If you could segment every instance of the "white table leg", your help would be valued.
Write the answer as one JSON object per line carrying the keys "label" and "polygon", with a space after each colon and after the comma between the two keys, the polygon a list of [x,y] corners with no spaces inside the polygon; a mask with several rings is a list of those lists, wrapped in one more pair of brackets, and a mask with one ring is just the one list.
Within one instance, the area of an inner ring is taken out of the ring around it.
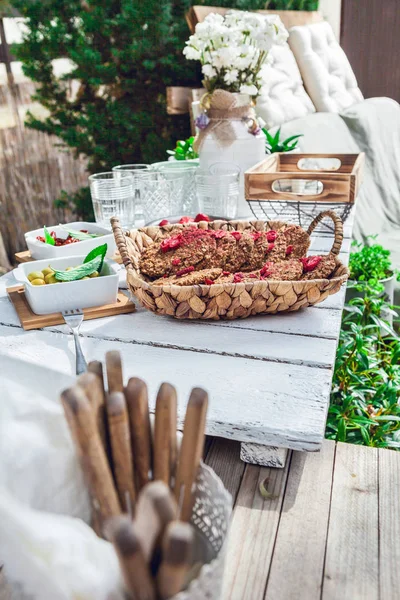
{"label": "white table leg", "polygon": [[285,466],[288,450],[283,448],[267,446],[255,443],[249,443],[241,442],[240,459],[245,462],[262,466],[280,468],[284,468]]}

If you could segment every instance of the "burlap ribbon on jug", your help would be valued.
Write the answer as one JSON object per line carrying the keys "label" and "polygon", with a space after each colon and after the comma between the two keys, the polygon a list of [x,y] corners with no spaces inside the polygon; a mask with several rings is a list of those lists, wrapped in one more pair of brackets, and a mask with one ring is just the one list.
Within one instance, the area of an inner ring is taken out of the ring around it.
{"label": "burlap ribbon on jug", "polygon": [[207,136],[213,133],[218,143],[223,147],[229,146],[238,138],[232,123],[234,121],[245,121],[249,120],[256,123],[254,111],[250,105],[244,106],[237,106],[237,99],[235,94],[221,89],[216,89],[210,97],[210,102],[207,114],[209,121],[206,127],[200,131],[196,137],[193,145],[196,152],[199,152],[204,141]]}

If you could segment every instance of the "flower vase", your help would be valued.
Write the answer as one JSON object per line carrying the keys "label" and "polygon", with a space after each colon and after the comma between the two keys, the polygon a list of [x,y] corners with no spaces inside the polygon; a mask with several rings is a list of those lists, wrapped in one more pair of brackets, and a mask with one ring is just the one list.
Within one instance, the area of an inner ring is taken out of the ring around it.
{"label": "flower vase", "polygon": [[[214,163],[229,163],[240,168],[239,193],[236,216],[238,218],[248,217],[250,213],[244,190],[244,172],[264,159],[266,141],[265,136],[257,122],[249,94],[233,93],[222,90],[217,90],[211,95],[208,108],[197,120],[196,124],[201,125],[201,129],[196,139],[200,170],[208,172]],[[226,215],[216,215],[222,217]]]}

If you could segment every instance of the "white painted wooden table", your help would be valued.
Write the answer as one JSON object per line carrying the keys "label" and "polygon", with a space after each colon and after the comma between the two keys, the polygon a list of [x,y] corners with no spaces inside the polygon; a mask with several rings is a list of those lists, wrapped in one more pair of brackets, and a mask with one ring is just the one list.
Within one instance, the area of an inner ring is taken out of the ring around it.
{"label": "white painted wooden table", "polygon": [[[318,451],[323,440],[335,356],[345,292],[343,287],[341,292],[328,298],[320,305],[293,313],[252,317],[243,320],[214,322],[179,321],[155,315],[141,308],[137,313],[84,322],[81,327],[81,344],[87,360],[104,360],[105,351],[116,349],[122,353],[125,376],[139,376],[148,383],[151,402],[155,400],[157,390],[161,382],[168,381],[177,387],[179,402],[179,418],[182,419],[191,388],[199,385],[209,391],[210,401],[207,426],[207,434],[242,441],[241,457],[247,462],[275,466],[284,466],[286,449]],[[0,278],[0,342],[2,351],[37,364],[46,364],[64,373],[73,374],[75,366],[74,341],[66,326],[56,326],[24,333],[6,293],[6,288],[16,284],[11,273]],[[311,253],[329,251],[333,238],[325,234],[313,238]],[[341,259],[347,263],[351,240],[351,223],[346,223]]]}

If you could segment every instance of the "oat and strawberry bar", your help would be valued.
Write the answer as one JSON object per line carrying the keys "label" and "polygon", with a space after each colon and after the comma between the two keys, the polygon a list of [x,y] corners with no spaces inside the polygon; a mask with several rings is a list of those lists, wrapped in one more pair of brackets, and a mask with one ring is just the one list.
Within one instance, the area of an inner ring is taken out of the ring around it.
{"label": "oat and strawberry bar", "polygon": [[286,254],[288,258],[300,258],[306,256],[308,250],[310,245],[310,238],[309,234],[305,231],[298,225],[287,225],[278,231],[285,237],[286,243]]}
{"label": "oat and strawberry bar", "polygon": [[305,258],[301,258],[300,260],[303,266],[303,274],[301,278],[303,280],[324,279],[329,277],[334,271],[336,267],[336,259],[334,255],[330,254],[324,256],[312,256]]}
{"label": "oat and strawberry bar", "polygon": [[140,270],[146,275],[152,278],[156,278],[166,275],[172,275],[183,268],[193,267],[197,270],[209,268],[221,268],[230,272],[245,271],[251,271],[261,267],[267,259],[271,261],[281,260],[286,255],[286,244],[285,237],[274,231],[262,232],[246,232],[218,230],[206,230],[189,227],[178,234],[163,239],[160,243],[156,243],[146,249],[142,254],[140,261]]}

